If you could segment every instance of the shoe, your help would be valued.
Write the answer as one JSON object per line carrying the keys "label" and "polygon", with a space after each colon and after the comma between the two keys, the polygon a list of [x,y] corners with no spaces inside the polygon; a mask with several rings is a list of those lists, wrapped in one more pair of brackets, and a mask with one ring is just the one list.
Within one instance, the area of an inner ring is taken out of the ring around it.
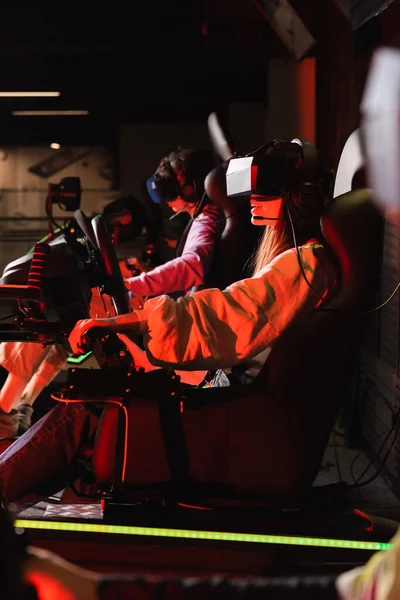
{"label": "shoe", "polygon": [[18,411],[14,409],[8,413],[4,411],[0,408],[0,438],[13,438],[17,437],[19,424],[19,420]]}
{"label": "shoe", "polygon": [[19,405],[17,410],[18,422],[18,435],[22,435],[24,433],[30,428],[32,419],[33,409],[32,405],[26,404]]}

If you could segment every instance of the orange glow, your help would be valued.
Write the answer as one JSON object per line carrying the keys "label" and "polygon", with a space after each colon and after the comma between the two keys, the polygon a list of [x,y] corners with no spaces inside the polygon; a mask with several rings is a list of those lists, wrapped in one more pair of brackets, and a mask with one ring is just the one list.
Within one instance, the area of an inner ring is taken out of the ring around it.
{"label": "orange glow", "polygon": [[298,117],[298,121],[299,135],[300,139],[306,139],[314,143],[316,135],[315,127],[316,99],[316,63],[315,58],[307,58],[297,64],[296,78]]}
{"label": "orange glow", "polygon": [[35,588],[36,594],[39,600],[52,600],[57,598],[57,600],[74,600],[76,597],[74,593],[55,575],[48,574],[42,571],[38,567],[37,571],[34,570],[27,573],[25,577],[25,580],[32,584]]}

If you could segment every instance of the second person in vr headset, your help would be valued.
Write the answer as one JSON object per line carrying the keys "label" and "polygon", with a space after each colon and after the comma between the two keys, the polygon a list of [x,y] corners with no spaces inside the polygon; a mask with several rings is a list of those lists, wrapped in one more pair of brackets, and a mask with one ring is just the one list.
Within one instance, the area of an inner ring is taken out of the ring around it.
{"label": "second person in vr headset", "polygon": [[194,288],[218,287],[218,274],[213,267],[213,261],[224,225],[225,219],[218,207],[210,202],[206,195],[204,187],[205,178],[215,165],[212,155],[206,151],[189,148],[179,148],[161,159],[155,174],[147,181],[147,188],[153,202],[167,204],[176,214],[187,213],[191,218],[178,243],[175,258],[151,270],[130,278],[125,278],[126,285],[132,296],[151,297],[167,294],[175,298],[191,293]]}

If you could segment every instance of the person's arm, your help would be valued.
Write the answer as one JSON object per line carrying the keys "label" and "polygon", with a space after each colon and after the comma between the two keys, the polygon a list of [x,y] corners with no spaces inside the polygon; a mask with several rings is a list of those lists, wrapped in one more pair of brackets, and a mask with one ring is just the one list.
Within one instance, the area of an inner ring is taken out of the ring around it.
{"label": "person's arm", "polygon": [[188,290],[194,286],[203,284],[213,258],[220,225],[221,217],[216,208],[212,207],[199,215],[192,223],[184,248],[182,255],[163,264],[147,272],[126,280],[126,286],[133,295],[152,297],[164,294],[171,294],[175,292]]}
{"label": "person's arm", "polygon": [[[91,327],[104,326],[113,331],[127,334],[140,332],[143,336],[147,355],[151,363],[160,366],[192,370],[225,368],[233,366],[260,353],[274,341],[293,319],[318,305],[320,301],[303,278],[299,266],[295,250],[290,250],[279,256],[254,277],[234,284],[223,291],[215,289],[199,291],[192,296],[186,296],[174,301],[166,295],[147,301],[142,310],[103,321],[80,321],[70,335],[71,346],[77,351],[83,334]],[[322,247],[318,245],[302,248],[302,256],[307,280],[322,297],[334,289],[335,272]]]}
{"label": "person's arm", "polygon": [[[223,291],[215,289],[198,291],[191,297],[183,297],[174,302],[165,296],[148,301],[138,316],[141,322],[139,326],[150,362],[164,367],[211,370],[232,367],[257,355],[273,343],[292,321],[317,306],[321,301],[310,288],[301,273],[296,252],[293,248],[279,256],[255,276],[232,285]],[[310,246],[301,249],[304,269],[308,281],[321,297],[333,290],[336,272],[321,246]]]}

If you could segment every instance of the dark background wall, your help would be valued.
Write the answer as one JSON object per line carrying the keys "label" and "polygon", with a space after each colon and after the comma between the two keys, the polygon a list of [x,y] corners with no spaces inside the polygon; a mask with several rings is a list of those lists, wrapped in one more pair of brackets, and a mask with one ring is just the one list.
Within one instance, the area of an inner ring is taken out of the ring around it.
{"label": "dark background wall", "polygon": [[318,40],[315,50],[317,65],[317,107],[316,118],[317,142],[320,148],[336,166],[346,139],[360,124],[360,116],[359,107],[373,50],[380,45],[393,43],[400,35],[400,3],[396,0],[382,13],[355,31],[351,29],[345,18],[332,1],[314,2],[316,14],[317,28],[315,34]]}

